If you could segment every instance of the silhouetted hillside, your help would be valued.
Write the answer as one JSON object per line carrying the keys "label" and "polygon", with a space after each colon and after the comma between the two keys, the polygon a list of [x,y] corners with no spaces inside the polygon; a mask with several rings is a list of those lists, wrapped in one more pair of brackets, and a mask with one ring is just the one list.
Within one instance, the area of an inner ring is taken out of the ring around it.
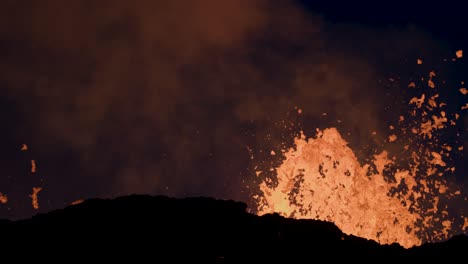
{"label": "silhouetted hillside", "polygon": [[249,263],[253,261],[268,262],[289,261],[302,259],[312,263],[324,260],[332,262],[342,260],[369,260],[382,261],[395,260],[404,261],[409,258],[434,260],[437,256],[442,259],[465,257],[468,246],[467,236],[458,236],[444,243],[428,244],[407,251],[398,245],[382,246],[375,242],[343,234],[333,223],[311,220],[297,220],[284,218],[276,214],[259,217],[246,212],[246,204],[239,202],[218,200],[207,198],[193,198],[179,199],[157,196],[131,195],[110,200],[102,199],[92,199],[79,204],[45,214],[36,215],[30,219],[18,221],[0,220],[2,252],[8,254],[9,250],[19,249],[23,252],[36,252],[35,256],[46,257],[62,254],[68,258],[62,260],[67,262],[75,257],[96,257],[119,260],[124,257],[129,258],[134,262],[138,260],[154,262],[161,259],[170,262],[181,260],[204,260],[204,262],[232,262]]}

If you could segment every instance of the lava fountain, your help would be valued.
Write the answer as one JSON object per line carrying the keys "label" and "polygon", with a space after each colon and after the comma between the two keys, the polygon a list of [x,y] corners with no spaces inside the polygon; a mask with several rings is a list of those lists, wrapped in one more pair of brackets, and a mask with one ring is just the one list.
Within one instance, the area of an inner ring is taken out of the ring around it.
{"label": "lava fountain", "polygon": [[[443,109],[447,103],[439,102],[433,79],[435,73],[430,72],[427,80],[422,82],[424,93],[407,101],[412,109],[405,115],[401,115],[394,125],[389,126],[391,131],[385,144],[393,144],[393,149],[401,147],[401,150],[391,152],[385,150],[373,154],[366,164],[362,164],[337,129],[333,127],[322,130],[317,129],[315,137],[307,138],[302,131],[294,140],[294,148],[283,150],[284,160],[278,167],[274,168],[275,178],[263,177],[261,172],[256,173],[262,179],[259,187],[261,194],[256,197],[258,215],[276,212],[286,217],[316,219],[333,222],[345,233],[377,241],[381,244],[397,243],[407,248],[429,241],[436,241],[446,239],[456,227],[453,219],[448,216],[447,205],[440,202],[449,200],[461,194],[460,190],[455,190],[446,183],[445,175],[455,172],[455,167],[449,167],[450,156],[455,151],[461,151],[464,146],[451,146],[442,140],[443,130],[456,123],[461,114],[455,113],[448,114]],[[462,217],[462,229],[467,227],[468,218]],[[409,89],[417,89],[419,85],[410,82]]]}

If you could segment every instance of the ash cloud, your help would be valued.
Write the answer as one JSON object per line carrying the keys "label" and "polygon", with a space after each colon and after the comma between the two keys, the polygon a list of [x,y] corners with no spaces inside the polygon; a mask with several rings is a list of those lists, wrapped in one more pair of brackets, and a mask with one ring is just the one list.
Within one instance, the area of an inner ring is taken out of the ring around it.
{"label": "ash cloud", "polygon": [[[389,27],[373,28],[361,25],[329,23],[326,17],[307,11],[295,1],[270,2],[261,0],[221,1],[210,0],[170,1],[50,1],[5,1],[0,10],[0,83],[3,97],[12,102],[8,109],[21,123],[3,129],[19,131],[19,135],[8,131],[9,139],[29,141],[35,150],[47,180],[42,194],[52,200],[71,201],[82,196],[110,196],[128,193],[163,193],[179,196],[201,195],[246,200],[249,195],[244,189],[244,179],[248,179],[249,156],[244,146],[280,146],[280,138],[274,138],[265,144],[265,135],[277,129],[274,125],[296,106],[302,107],[310,129],[333,124],[340,118],[343,130],[353,132],[352,144],[360,144],[367,139],[368,131],[383,129],[381,104],[383,88],[378,86],[379,80],[386,80],[394,64],[418,56],[435,56],[444,52],[443,45],[415,27]],[[63,163],[64,156],[69,157],[74,162]],[[328,112],[328,119],[319,118],[323,112]]]}

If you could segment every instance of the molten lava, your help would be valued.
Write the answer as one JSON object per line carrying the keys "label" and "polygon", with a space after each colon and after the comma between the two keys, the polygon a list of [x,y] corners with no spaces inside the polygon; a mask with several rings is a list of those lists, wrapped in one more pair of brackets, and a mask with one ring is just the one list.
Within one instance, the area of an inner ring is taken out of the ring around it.
{"label": "molten lava", "polygon": [[39,209],[38,197],[38,193],[42,190],[42,187],[33,187],[32,192],[32,194],[30,196],[32,200],[32,207],[37,210],[38,209]]}
{"label": "molten lava", "polygon": [[31,160],[31,173],[36,173],[36,171],[37,169],[35,160]]}
{"label": "molten lava", "polygon": [[21,149],[21,151],[27,151],[28,150],[28,146],[26,144],[22,144]]}
{"label": "molten lava", "polygon": [[375,157],[374,164],[361,166],[355,155],[335,128],[330,128],[319,132],[317,138],[306,140],[304,136],[295,139],[296,149],[292,149],[285,154],[286,160],[277,170],[278,186],[271,188],[265,182],[261,184],[261,190],[264,194],[264,199],[259,208],[259,214],[277,212],[288,217],[317,219],[334,222],[343,232],[378,241],[387,244],[398,242],[406,247],[421,243],[417,236],[415,224],[420,216],[410,212],[410,207],[416,206],[410,203],[403,205],[398,197],[388,195],[393,187],[397,187],[403,178],[408,184],[416,185],[415,179],[406,171],[400,171],[396,176],[398,181],[390,184],[384,180],[383,171],[386,165],[392,163],[385,152]]}
{"label": "molten lava", "polygon": [[[275,170],[275,178],[262,177],[262,172],[257,172],[257,176],[261,177],[260,189],[261,195],[256,197],[258,214],[263,214],[276,212],[286,217],[316,219],[333,222],[344,232],[386,244],[398,243],[407,248],[426,242],[447,239],[453,228],[466,228],[468,222],[468,218],[462,218],[463,223],[456,227],[453,218],[448,217],[447,205],[442,203],[462,193],[458,190],[454,190],[448,186],[443,176],[455,172],[455,167],[448,166],[453,151],[462,150],[462,146],[451,146],[442,140],[441,133],[448,125],[455,125],[460,114],[456,113],[450,115],[439,109],[446,106],[444,102],[438,103],[439,95],[434,93],[436,86],[433,79],[435,72],[429,72],[429,81],[421,83],[429,89],[426,93],[408,100],[409,105],[415,107],[406,115],[400,115],[397,123],[390,126],[391,133],[385,144],[393,146],[392,151],[382,151],[373,155],[369,162],[362,164],[337,129],[333,127],[322,130],[317,129],[317,136],[307,139],[303,132],[293,140],[295,147],[284,151],[284,160]],[[414,82],[407,87],[418,88]]]}

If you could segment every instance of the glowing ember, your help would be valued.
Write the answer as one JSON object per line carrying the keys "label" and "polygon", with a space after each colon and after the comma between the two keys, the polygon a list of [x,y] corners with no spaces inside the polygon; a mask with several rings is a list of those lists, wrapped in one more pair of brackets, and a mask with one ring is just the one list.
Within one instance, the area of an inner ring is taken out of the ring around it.
{"label": "glowing ember", "polygon": [[435,72],[433,71],[431,71],[429,75],[428,86],[431,88],[435,88],[435,85],[432,79],[435,75],[436,76]]}
{"label": "glowing ember", "polygon": [[465,88],[460,88],[459,91],[464,95],[468,94],[468,90]]}
{"label": "glowing ember", "polygon": [[421,98],[419,98],[415,97],[411,99],[409,103],[412,104],[416,104],[417,108],[421,108],[423,103],[424,103],[425,98],[425,94],[423,94],[422,93]]}
{"label": "glowing ember", "polygon": [[39,209],[38,197],[38,193],[43,189],[40,187],[33,187],[32,192],[32,194],[30,196],[32,200],[32,207],[37,210],[38,209]]}
{"label": "glowing ember", "polygon": [[456,57],[458,58],[462,58],[463,56],[463,50],[459,50],[457,51],[456,52]]}
{"label": "glowing ember", "polygon": [[[455,171],[455,167],[449,165],[450,153],[454,148],[443,142],[439,130],[445,129],[450,120],[447,113],[438,109],[447,104],[437,102],[439,95],[427,93],[413,98],[407,103],[415,109],[410,109],[407,116],[399,115],[398,125],[389,125],[390,131],[395,132],[388,136],[388,142],[394,142],[400,137],[403,144],[393,144],[392,150],[401,146],[401,150],[389,152],[385,150],[375,153],[367,163],[362,164],[336,127],[318,130],[315,137],[307,139],[302,131],[294,140],[294,148],[283,150],[284,159],[278,167],[273,169],[275,175],[273,179],[258,173],[262,180],[259,186],[262,195],[256,196],[258,215],[276,212],[286,217],[316,219],[333,222],[344,232],[376,241],[382,244],[398,243],[407,248],[420,244],[425,241],[435,241],[447,239],[453,228],[466,228],[468,222],[464,217],[464,226],[455,226],[453,219],[448,217],[447,205],[442,203],[462,193],[458,190],[454,190],[445,183],[444,175]],[[435,90],[435,85],[432,79],[436,74],[430,71],[428,86]],[[416,88],[416,84],[408,86]],[[423,63],[418,58],[418,64]],[[378,134],[373,130],[372,135]]]}
{"label": "glowing ember", "polygon": [[421,59],[417,59],[417,64],[420,65],[423,63]]}
{"label": "glowing ember", "polygon": [[31,173],[36,173],[36,164],[35,160],[31,160]]}
{"label": "glowing ember", "polygon": [[251,148],[248,146],[246,146],[246,148],[249,153],[250,159],[252,159],[253,161],[254,157],[253,152]]}
{"label": "glowing ember", "polygon": [[28,150],[28,146],[26,144],[22,144],[21,149],[21,151],[27,151]]}
{"label": "glowing ember", "polygon": [[9,201],[8,200],[7,196],[3,194],[0,192],[0,202],[1,204],[5,204]]}

